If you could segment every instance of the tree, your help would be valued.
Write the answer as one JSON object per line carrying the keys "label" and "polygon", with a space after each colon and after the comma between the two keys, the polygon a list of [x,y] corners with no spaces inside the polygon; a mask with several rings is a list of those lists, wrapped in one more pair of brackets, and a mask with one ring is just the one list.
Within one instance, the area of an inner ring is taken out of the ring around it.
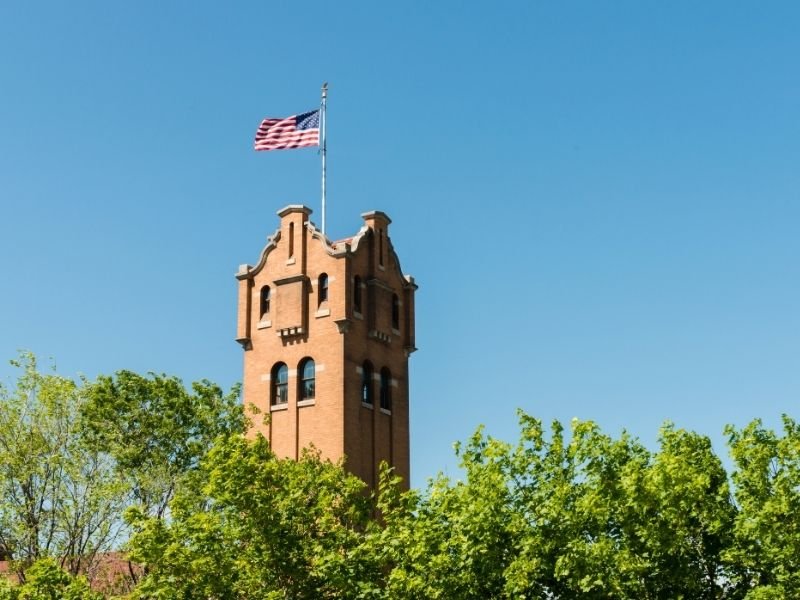
{"label": "tree", "polygon": [[360,582],[377,578],[359,550],[364,532],[370,518],[370,505],[363,483],[337,465],[321,460],[318,454],[307,452],[301,461],[276,459],[261,436],[251,442],[240,435],[222,436],[191,478],[184,479],[171,504],[171,519],[166,521],[134,508],[128,516],[135,530],[130,542],[132,559],[146,566],[149,571],[136,590],[136,598],[192,599],[223,598],[260,599],[294,598],[298,599],[355,598],[360,595]]}
{"label": "tree", "polygon": [[15,389],[10,390],[0,384],[0,546],[17,567],[19,577],[25,582],[27,566],[40,558],[53,557],[72,574],[76,574],[93,562],[97,554],[111,549],[119,529],[124,491],[113,475],[110,456],[83,443],[79,430],[79,413],[86,400],[80,385],[55,373],[41,374],[33,354],[23,353],[13,364],[21,370]]}
{"label": "tree", "polygon": [[574,421],[569,439],[556,421],[548,437],[540,421],[520,413],[521,435],[516,446],[486,436],[479,430],[464,446],[457,446],[466,479],[454,482],[440,476],[431,482],[425,493],[398,494],[390,485],[379,501],[385,525],[373,529],[366,542],[383,561],[381,573],[387,574],[380,588],[387,598],[697,598],[741,598],[741,583],[735,566],[723,560],[736,510],[731,501],[726,475],[707,438],[666,425],[661,432],[659,452],[652,453],[624,433],[617,441],[601,433],[594,423]]}
{"label": "tree", "polygon": [[80,573],[88,573],[96,556],[130,533],[128,548],[142,576],[129,598],[202,599],[354,598],[358,599],[475,598],[772,600],[800,595],[800,424],[785,416],[780,435],[755,421],[743,429],[726,429],[735,470],[729,478],[707,437],[665,424],[653,452],[626,433],[612,438],[593,423],[574,420],[569,430],[554,421],[548,431],[538,419],[520,412],[520,438],[511,444],[488,436],[480,429],[456,449],[464,475],[457,480],[438,475],[422,490],[402,491],[399,480],[384,465],[378,490],[370,494],[363,482],[310,450],[299,461],[276,459],[264,437],[245,438],[246,424],[235,387],[229,394],[206,380],[185,388],[178,378],[124,371],[86,383],[39,372],[34,357],[24,353],[16,363],[22,373],[12,391],[0,386],[0,549],[14,560],[21,583],[15,586],[0,578],[0,600],[97,599]]}
{"label": "tree", "polygon": [[82,434],[89,445],[110,454],[114,458],[117,475],[131,488],[135,500],[144,512],[162,518],[181,478],[197,467],[217,436],[243,432],[245,427],[244,415],[239,398],[239,386],[235,387],[227,394],[218,386],[206,380],[193,383],[189,391],[177,377],[150,373],[146,377],[123,369],[112,376],[101,376],[87,387],[88,400],[82,407]]}
{"label": "tree", "polygon": [[505,444],[483,437],[480,431],[473,436],[462,455],[462,466],[465,470],[466,481],[454,483],[442,475],[434,479],[424,494],[413,491],[400,493],[397,480],[385,468],[381,481],[378,505],[382,520],[374,523],[366,540],[364,554],[378,556],[382,567],[377,573],[386,575],[376,582],[381,598],[497,598],[503,588],[503,572],[513,550],[510,493],[507,476],[500,459],[506,455],[508,448]]}
{"label": "tree", "polygon": [[730,560],[740,565],[749,578],[752,590],[746,598],[762,600],[800,597],[800,425],[788,416],[783,416],[783,436],[764,427],[759,419],[739,431],[730,426],[727,431],[735,469],[732,478],[735,485],[735,495],[739,510],[733,530],[735,542],[726,552]]}
{"label": "tree", "polygon": [[[81,576],[74,576],[67,573],[51,558],[43,558],[32,564],[27,572],[27,579],[25,583],[17,588],[6,588],[9,600],[102,600],[103,595],[92,591],[86,579]],[[0,587],[0,600],[3,592]]]}

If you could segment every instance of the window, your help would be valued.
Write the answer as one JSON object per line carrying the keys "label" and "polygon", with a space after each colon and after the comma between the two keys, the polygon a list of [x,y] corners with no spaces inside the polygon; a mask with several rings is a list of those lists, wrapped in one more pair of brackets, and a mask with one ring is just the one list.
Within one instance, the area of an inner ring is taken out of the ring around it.
{"label": "window", "polygon": [[299,393],[299,401],[315,399],[315,364],[312,358],[305,358],[300,364],[298,371],[300,374],[300,380],[299,384],[300,388]]}
{"label": "window", "polygon": [[328,275],[324,273],[319,276],[318,281],[318,301],[319,305],[321,305],[328,300]]}
{"label": "window", "polygon": [[393,294],[392,299],[392,310],[391,314],[392,316],[392,328],[398,330],[399,328],[400,316],[400,312],[399,299],[397,294]]}
{"label": "window", "polygon": [[361,279],[359,276],[355,276],[354,280],[353,297],[353,308],[355,312],[362,313],[362,298]]}
{"label": "window", "polygon": [[260,316],[262,319],[268,315],[270,310],[270,295],[271,291],[269,286],[262,286],[260,294]]}
{"label": "window", "polygon": [[391,409],[391,376],[390,371],[386,368],[382,368],[380,374],[380,408],[390,411]]}
{"label": "window", "polygon": [[384,262],[383,253],[384,244],[384,240],[383,229],[379,229],[379,266],[383,266]]}
{"label": "window", "polygon": [[272,368],[271,379],[271,404],[274,405],[286,404],[288,401],[288,369],[286,363],[278,363]]}
{"label": "window", "polygon": [[362,368],[361,397],[362,403],[372,406],[374,402],[373,383],[373,369],[372,364],[368,361],[364,361]]}
{"label": "window", "polygon": [[289,223],[288,258],[291,259],[294,255],[294,223]]}

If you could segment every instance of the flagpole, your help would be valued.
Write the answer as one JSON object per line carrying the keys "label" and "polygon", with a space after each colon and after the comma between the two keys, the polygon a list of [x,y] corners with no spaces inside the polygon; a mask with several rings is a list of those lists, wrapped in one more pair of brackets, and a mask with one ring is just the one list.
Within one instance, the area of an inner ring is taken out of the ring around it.
{"label": "flagpole", "polygon": [[326,115],[327,95],[327,82],[322,84],[321,97],[320,128],[320,146],[322,162],[321,207],[322,205],[322,232],[325,236],[326,226],[326,123],[327,119]]}

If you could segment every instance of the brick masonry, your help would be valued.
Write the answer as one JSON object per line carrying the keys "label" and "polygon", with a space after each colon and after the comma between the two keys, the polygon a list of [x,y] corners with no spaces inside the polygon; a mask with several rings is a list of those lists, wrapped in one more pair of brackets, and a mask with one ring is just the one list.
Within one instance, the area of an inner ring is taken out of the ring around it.
{"label": "brick masonry", "polygon": [[[237,339],[244,349],[243,399],[253,424],[252,430],[266,436],[277,456],[297,458],[312,444],[324,457],[336,462],[343,458],[345,467],[374,488],[380,462],[386,460],[409,485],[409,392],[408,357],[414,350],[414,295],[417,287],[411,276],[404,276],[388,235],[390,218],[378,211],[363,214],[364,224],[354,237],[332,243],[309,222],[310,208],[292,204],[279,211],[280,227],[267,243],[256,266],[242,265],[237,275],[239,285]],[[281,404],[270,403],[274,394],[273,367],[282,362],[288,366],[288,402]],[[315,363],[315,399],[301,401],[301,363],[310,357]],[[372,365],[372,404],[362,402],[365,361]],[[391,410],[381,408],[381,387],[390,391]],[[321,299],[319,278],[327,275],[328,299]],[[269,310],[261,300],[265,286],[269,287]],[[390,386],[388,376],[381,382],[381,371],[390,373]]]}

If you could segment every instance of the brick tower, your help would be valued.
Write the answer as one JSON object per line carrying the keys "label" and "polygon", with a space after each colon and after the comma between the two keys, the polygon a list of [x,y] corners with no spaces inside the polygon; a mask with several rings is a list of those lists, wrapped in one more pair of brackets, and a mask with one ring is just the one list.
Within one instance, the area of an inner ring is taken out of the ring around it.
{"label": "brick tower", "polygon": [[408,357],[414,350],[414,294],[417,287],[412,277],[404,276],[388,235],[389,217],[378,211],[363,214],[364,224],[354,237],[331,243],[308,219],[311,209],[292,204],[279,211],[280,227],[269,239],[256,266],[242,265],[236,276],[239,282],[237,340],[244,348],[244,406],[255,406],[261,414],[252,416],[254,429],[263,433],[278,456],[296,458],[312,443],[325,457],[335,461],[345,456],[345,467],[374,488],[379,463],[386,460],[409,485],[409,392]]}

